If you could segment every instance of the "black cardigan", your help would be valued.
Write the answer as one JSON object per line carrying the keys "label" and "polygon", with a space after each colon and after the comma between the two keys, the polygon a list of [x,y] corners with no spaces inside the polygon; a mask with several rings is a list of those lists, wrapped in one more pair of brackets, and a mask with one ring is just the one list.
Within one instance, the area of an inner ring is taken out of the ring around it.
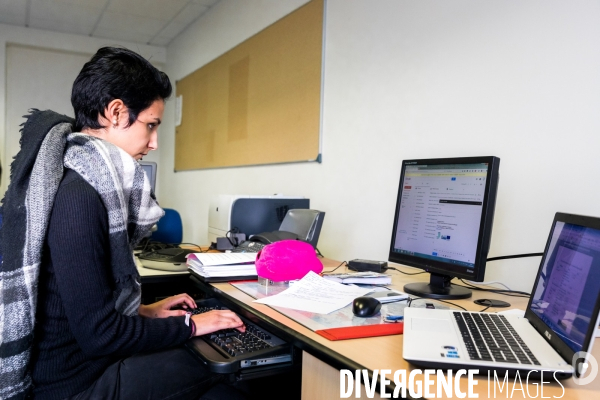
{"label": "black cardigan", "polygon": [[59,187],[51,215],[43,251],[40,274],[32,359],[32,370],[35,397],[42,399],[58,399],[74,395],[88,388],[103,372],[109,365],[117,360],[137,353],[160,349],[184,343],[191,333],[191,328],[184,323],[185,317],[173,317],[161,319],[125,316],[115,311],[113,292],[114,283],[111,279],[107,212],[97,192],[74,171],[67,170]]}

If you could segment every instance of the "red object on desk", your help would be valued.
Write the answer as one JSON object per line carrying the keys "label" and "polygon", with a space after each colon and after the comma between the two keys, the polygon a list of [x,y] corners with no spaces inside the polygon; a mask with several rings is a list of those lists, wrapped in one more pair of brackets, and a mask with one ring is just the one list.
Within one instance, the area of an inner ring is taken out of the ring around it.
{"label": "red object on desk", "polygon": [[370,337],[392,335],[403,333],[403,322],[398,323],[378,324],[374,325],[358,326],[335,328],[321,330],[317,330],[314,332],[332,341],[351,339]]}

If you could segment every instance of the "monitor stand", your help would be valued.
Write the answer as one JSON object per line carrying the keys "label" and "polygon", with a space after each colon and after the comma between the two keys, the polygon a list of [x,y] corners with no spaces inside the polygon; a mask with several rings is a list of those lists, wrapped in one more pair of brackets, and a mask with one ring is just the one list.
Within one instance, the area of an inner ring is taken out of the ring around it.
{"label": "monitor stand", "polygon": [[473,295],[471,290],[460,286],[452,285],[450,282],[454,277],[444,275],[434,274],[430,275],[430,283],[414,283],[406,284],[403,289],[406,293],[425,298],[441,299],[445,300],[470,298]]}

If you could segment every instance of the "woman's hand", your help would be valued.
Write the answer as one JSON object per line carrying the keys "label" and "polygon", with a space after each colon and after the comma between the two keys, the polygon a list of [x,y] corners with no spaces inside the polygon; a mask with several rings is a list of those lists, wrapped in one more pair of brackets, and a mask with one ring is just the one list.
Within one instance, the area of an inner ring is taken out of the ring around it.
{"label": "woman's hand", "polygon": [[[178,295],[172,296],[155,303],[148,305],[140,305],[138,312],[140,316],[151,318],[164,318],[172,316],[184,316],[188,312],[185,310],[196,308],[197,306],[193,299],[188,294],[180,294]],[[171,309],[175,307],[179,307],[184,309]]]}
{"label": "woman's hand", "polygon": [[198,336],[214,332],[218,330],[232,328],[238,329],[241,332],[245,332],[245,326],[239,317],[233,312],[229,310],[215,310],[204,313],[195,315],[191,317],[196,327],[195,336]]}

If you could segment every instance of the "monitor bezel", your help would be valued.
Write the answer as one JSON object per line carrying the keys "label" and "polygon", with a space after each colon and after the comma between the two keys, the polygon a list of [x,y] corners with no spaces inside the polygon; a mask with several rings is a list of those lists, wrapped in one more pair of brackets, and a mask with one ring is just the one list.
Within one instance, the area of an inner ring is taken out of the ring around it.
{"label": "monitor bezel", "polygon": [[[434,159],[421,159],[403,160],[397,195],[388,261],[422,269],[432,274],[467,279],[473,281],[483,281],[491,237],[499,176],[499,168],[500,158],[493,156],[481,156],[477,157],[442,158]],[[488,167],[478,238],[474,265],[472,274],[465,271],[468,267],[399,253],[394,251],[394,245],[396,237],[396,232],[403,189],[403,183],[407,166],[423,165],[466,164],[479,164],[487,163]]]}
{"label": "monitor bezel", "polygon": [[[600,230],[600,218],[557,212],[555,215],[540,264],[525,313],[525,317],[531,324],[541,335],[560,355],[567,362],[571,365],[572,359],[576,352],[564,341],[557,335],[552,334],[552,328],[545,323],[531,308],[535,292],[540,280],[541,274],[547,258],[553,255],[548,253],[555,227],[557,222],[561,222],[567,224],[582,226]],[[594,336],[600,319],[600,292],[592,313],[592,317],[585,336],[581,351],[587,351]],[[582,360],[578,360],[574,367],[576,375],[578,376]],[[596,315],[596,320],[592,319]]]}

